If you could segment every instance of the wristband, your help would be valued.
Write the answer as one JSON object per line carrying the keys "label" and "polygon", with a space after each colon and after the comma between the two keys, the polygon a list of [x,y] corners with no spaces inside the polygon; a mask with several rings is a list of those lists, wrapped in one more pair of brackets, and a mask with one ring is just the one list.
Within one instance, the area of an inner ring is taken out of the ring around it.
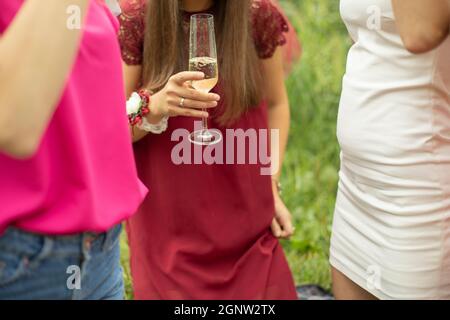
{"label": "wristband", "polygon": [[170,118],[166,116],[157,124],[153,125],[148,122],[146,117],[142,117],[142,123],[138,124],[137,127],[141,130],[155,134],[161,134],[167,130],[168,126],[168,118]]}

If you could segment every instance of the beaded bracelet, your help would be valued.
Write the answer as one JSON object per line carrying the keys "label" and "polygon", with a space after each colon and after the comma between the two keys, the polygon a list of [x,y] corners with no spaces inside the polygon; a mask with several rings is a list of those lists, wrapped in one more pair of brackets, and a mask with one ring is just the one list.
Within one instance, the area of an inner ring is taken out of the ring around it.
{"label": "beaded bracelet", "polygon": [[150,94],[147,90],[143,89],[138,92],[134,92],[129,99],[126,104],[127,113],[130,126],[134,126],[142,124],[144,118],[146,114],[150,112],[149,108],[150,102]]}

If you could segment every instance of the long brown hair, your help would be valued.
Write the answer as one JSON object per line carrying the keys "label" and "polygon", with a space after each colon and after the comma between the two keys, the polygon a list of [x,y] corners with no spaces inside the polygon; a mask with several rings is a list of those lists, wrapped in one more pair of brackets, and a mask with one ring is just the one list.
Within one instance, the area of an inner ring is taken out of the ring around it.
{"label": "long brown hair", "polygon": [[[225,98],[226,106],[218,119],[219,123],[223,125],[230,124],[244,114],[249,107],[258,105],[261,99],[261,68],[252,36],[251,15],[252,0],[214,0],[216,14],[215,19],[217,38],[219,71],[221,82],[221,92]],[[148,0],[146,24],[146,32],[144,44],[143,81],[154,90],[161,89],[172,75],[187,68],[186,43],[183,32],[183,18],[181,8],[181,0]]]}

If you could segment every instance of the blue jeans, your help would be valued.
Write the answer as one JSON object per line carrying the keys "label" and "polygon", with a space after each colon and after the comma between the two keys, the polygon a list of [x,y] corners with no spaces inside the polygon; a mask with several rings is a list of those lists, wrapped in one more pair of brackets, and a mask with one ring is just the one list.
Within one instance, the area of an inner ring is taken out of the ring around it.
{"label": "blue jeans", "polygon": [[43,236],[25,232],[10,227],[0,239],[0,299],[30,300],[121,300],[124,296],[124,288],[120,258],[119,240],[121,229],[120,225],[113,228],[106,233],[99,234],[87,233],[71,236]]}

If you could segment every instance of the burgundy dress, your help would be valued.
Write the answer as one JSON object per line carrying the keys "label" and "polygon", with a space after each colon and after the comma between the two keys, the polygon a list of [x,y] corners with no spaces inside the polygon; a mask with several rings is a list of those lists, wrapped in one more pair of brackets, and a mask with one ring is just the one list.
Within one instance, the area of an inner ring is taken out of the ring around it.
{"label": "burgundy dress", "polygon": [[[168,131],[160,135],[149,135],[134,145],[139,176],[150,189],[150,193],[137,213],[127,224],[131,255],[131,269],[136,299],[295,299],[296,295],[293,278],[278,240],[271,234],[270,225],[275,213],[270,176],[261,175],[262,164],[186,164],[176,165],[171,158],[173,148],[180,142],[171,140],[174,130],[185,129],[186,134],[194,129],[193,118],[179,117],[170,119]],[[284,34],[288,29],[286,21],[277,9],[267,0],[258,0],[253,7],[253,20],[255,45],[261,58],[268,58],[272,56],[277,46],[285,44]],[[120,36],[124,61],[130,65],[139,65],[142,60],[143,32],[145,5],[138,1],[127,0],[122,3],[123,14],[120,18],[122,26]],[[260,106],[249,111],[230,128],[255,129],[268,129],[267,104],[263,101]],[[225,129],[216,122],[210,118],[210,126],[221,130],[225,137]],[[190,14],[185,12],[185,30],[188,30]],[[226,105],[219,105],[217,113]],[[214,14],[213,8],[206,12]]]}

